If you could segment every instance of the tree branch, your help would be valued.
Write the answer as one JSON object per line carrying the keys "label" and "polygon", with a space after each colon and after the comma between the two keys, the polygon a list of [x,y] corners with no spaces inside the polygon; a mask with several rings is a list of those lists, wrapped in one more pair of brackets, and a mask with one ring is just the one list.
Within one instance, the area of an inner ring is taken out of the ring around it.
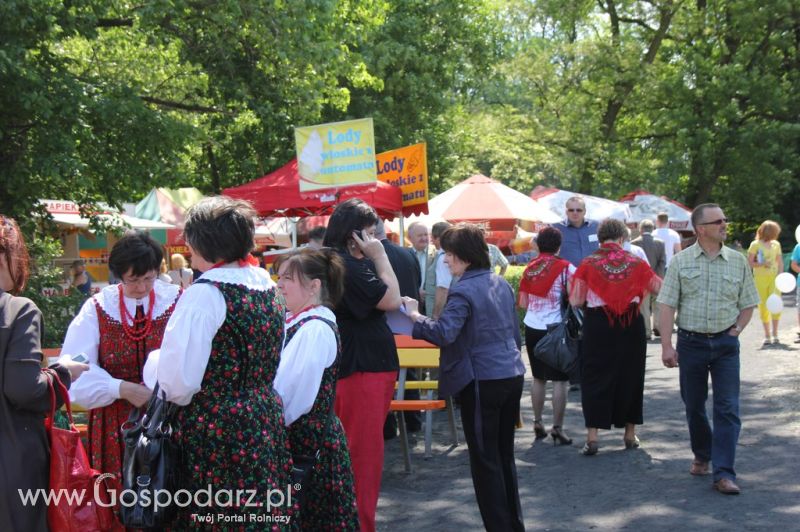
{"label": "tree branch", "polygon": [[619,24],[620,20],[619,16],[617,12],[616,6],[613,0],[607,0],[607,12],[609,16],[610,20],[612,36],[612,42],[616,49],[618,48],[620,43],[620,26]]}
{"label": "tree branch", "polygon": [[212,107],[208,107],[195,104],[186,104],[184,103],[145,96],[139,96],[143,101],[162,107],[197,113],[207,113],[232,114],[229,112]]}
{"label": "tree branch", "polygon": [[677,132],[671,132],[667,133],[655,133],[646,135],[634,136],[623,136],[619,137],[620,140],[631,141],[654,140],[673,138],[677,136]]}
{"label": "tree branch", "polygon": [[618,21],[637,25],[651,32],[657,31],[647,24],[643,19],[635,18],[623,17],[619,17]]}
{"label": "tree branch", "polygon": [[96,27],[101,28],[124,27],[132,27],[134,20],[133,18],[116,19],[104,18],[97,19]]}

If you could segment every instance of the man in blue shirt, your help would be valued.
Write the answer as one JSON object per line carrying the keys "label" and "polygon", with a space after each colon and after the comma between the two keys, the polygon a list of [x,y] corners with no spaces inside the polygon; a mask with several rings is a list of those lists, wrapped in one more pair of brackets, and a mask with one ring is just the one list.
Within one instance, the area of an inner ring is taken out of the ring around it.
{"label": "man in blue shirt", "polygon": [[[580,196],[573,196],[567,200],[565,207],[566,213],[566,220],[552,225],[561,232],[562,240],[559,256],[567,260],[576,267],[580,264],[583,259],[598,249],[599,245],[597,236],[598,222],[585,220],[586,212],[585,200]],[[580,385],[575,383],[570,386],[570,391],[576,391],[580,389]]]}
{"label": "man in blue shirt", "polygon": [[586,208],[584,199],[580,196],[573,196],[566,201],[566,220],[552,225],[562,233],[562,243],[559,255],[577,267],[584,258],[599,248],[597,236],[598,222],[586,220]]}

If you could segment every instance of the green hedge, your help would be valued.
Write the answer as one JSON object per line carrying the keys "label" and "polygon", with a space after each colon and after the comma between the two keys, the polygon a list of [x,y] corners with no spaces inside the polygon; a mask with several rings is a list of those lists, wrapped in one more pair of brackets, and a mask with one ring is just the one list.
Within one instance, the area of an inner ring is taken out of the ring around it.
{"label": "green hedge", "polygon": [[[518,301],[518,292],[521,278],[526,266],[520,266],[514,265],[508,267],[504,275],[504,277],[509,283],[514,290],[515,302]],[[524,327],[523,320],[527,310],[518,308],[517,311],[521,334],[524,344]]]}

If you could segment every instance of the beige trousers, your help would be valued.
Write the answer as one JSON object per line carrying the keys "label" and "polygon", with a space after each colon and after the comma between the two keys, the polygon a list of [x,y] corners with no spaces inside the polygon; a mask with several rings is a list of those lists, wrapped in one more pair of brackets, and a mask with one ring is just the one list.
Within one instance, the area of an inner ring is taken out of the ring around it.
{"label": "beige trousers", "polygon": [[658,329],[658,321],[659,317],[658,306],[655,295],[649,293],[645,297],[642,305],[641,306],[641,312],[645,322],[646,336],[650,339],[653,335],[653,328]]}

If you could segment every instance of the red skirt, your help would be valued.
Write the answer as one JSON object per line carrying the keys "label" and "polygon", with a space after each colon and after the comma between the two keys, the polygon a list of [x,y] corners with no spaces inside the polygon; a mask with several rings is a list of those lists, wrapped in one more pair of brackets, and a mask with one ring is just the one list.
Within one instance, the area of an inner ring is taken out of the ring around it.
{"label": "red skirt", "polygon": [[89,436],[89,455],[92,467],[104,473],[111,473],[121,480],[124,451],[124,444],[121,434],[121,426],[126,422],[133,407],[128,401],[120,399],[110,405],[90,411],[88,428]]}

